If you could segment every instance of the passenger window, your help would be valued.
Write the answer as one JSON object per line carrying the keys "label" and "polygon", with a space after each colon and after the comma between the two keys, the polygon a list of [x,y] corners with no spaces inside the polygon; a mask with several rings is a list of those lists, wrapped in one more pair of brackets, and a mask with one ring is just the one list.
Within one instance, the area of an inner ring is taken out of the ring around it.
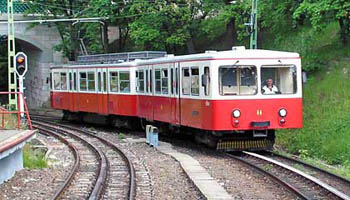
{"label": "passenger window", "polygon": [[179,72],[178,68],[176,68],[175,77],[176,77],[175,84],[176,87],[174,88],[176,89],[175,92],[177,96],[179,92]]}
{"label": "passenger window", "polygon": [[86,72],[82,72],[78,73],[80,74],[80,91],[87,91],[87,77]]}
{"label": "passenger window", "polygon": [[53,78],[52,77],[52,73],[50,73],[50,77],[49,78],[50,82],[49,86],[50,84],[50,90],[54,89],[52,87],[52,82]]}
{"label": "passenger window", "polygon": [[88,91],[95,91],[95,73],[93,72],[88,72]]}
{"label": "passenger window", "polygon": [[146,92],[150,93],[148,92],[150,92],[149,87],[150,83],[149,85],[149,74],[147,68],[146,70]]}
{"label": "passenger window", "polygon": [[191,85],[190,72],[188,68],[184,68],[183,70],[182,77],[182,91],[183,95],[190,95]]}
{"label": "passenger window", "polygon": [[107,77],[106,72],[103,72],[103,91],[106,92],[107,90]]}
{"label": "passenger window", "polygon": [[128,72],[119,72],[120,78],[120,92],[125,93],[130,93],[130,73]]}
{"label": "passenger window", "polygon": [[144,93],[144,71],[142,70],[143,71],[139,71],[138,74],[138,92],[140,93]]}
{"label": "passenger window", "polygon": [[170,79],[171,95],[175,94],[174,93],[174,71],[172,67],[171,70]]}
{"label": "passenger window", "polygon": [[168,94],[168,69],[162,69],[162,82],[161,89],[162,87],[161,91],[162,89],[162,94]]}
{"label": "passenger window", "polygon": [[204,92],[205,96],[209,96],[210,86],[210,74],[209,67],[204,67],[204,74],[202,76],[202,85],[204,89]]}
{"label": "passenger window", "polygon": [[156,70],[155,71],[155,93],[157,94],[161,94],[161,74],[159,69],[158,69]]}
{"label": "passenger window", "polygon": [[118,72],[110,72],[110,92],[118,92]]}
{"label": "passenger window", "polygon": [[60,79],[60,73],[58,72],[54,72],[53,75],[53,79],[54,89],[56,90],[60,90],[61,88],[60,83],[61,85],[60,81],[61,77]]}
{"label": "passenger window", "polygon": [[73,83],[72,76],[72,72],[70,72],[69,75],[69,90],[72,91],[73,89]]}
{"label": "passenger window", "polygon": [[77,89],[77,81],[76,72],[74,72],[73,79],[74,91],[78,90]]}
{"label": "passenger window", "polygon": [[98,91],[102,92],[100,91],[102,91],[102,86],[101,82],[102,82],[101,76],[101,72],[98,72]]}
{"label": "passenger window", "polygon": [[194,96],[199,96],[199,69],[197,68],[191,68],[191,95]]}
{"label": "passenger window", "polygon": [[61,73],[61,90],[67,90],[67,74],[65,73]]}
{"label": "passenger window", "polygon": [[152,68],[150,71],[150,93],[153,93],[153,77]]}

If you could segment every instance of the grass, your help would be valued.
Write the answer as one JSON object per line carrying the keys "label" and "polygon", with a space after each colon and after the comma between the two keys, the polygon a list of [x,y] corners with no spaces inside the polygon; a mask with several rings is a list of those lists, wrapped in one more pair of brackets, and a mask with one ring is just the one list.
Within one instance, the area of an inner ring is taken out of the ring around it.
{"label": "grass", "polygon": [[26,168],[33,169],[37,169],[46,168],[47,166],[47,162],[45,159],[45,152],[39,149],[33,149],[31,145],[27,144],[26,144],[23,149],[23,157],[24,167]]}
{"label": "grass", "polygon": [[319,166],[326,164],[335,166],[329,169],[343,176],[350,177],[350,119],[349,115],[350,109],[350,47],[342,45],[339,39],[339,28],[337,23],[331,23],[326,28],[324,32],[317,33],[311,29],[303,28],[292,33],[287,31],[283,40],[271,41],[269,48],[288,51],[295,51],[301,53],[302,59],[303,69],[310,71],[308,81],[303,88],[303,129],[297,130],[283,130],[277,131],[276,144],[289,153],[299,155],[303,160]]}
{"label": "grass", "polygon": [[125,135],[122,133],[119,134],[119,139],[123,140],[124,138],[125,140]]}
{"label": "grass", "polygon": [[318,74],[310,80],[304,88],[303,115],[303,120],[304,128],[299,130],[295,130],[279,131],[277,135],[277,143],[287,148],[292,153],[299,154],[324,160],[331,164],[344,164],[350,162],[350,120],[348,113],[350,110],[350,86],[350,67],[347,66],[347,61],[337,63],[333,69]]}

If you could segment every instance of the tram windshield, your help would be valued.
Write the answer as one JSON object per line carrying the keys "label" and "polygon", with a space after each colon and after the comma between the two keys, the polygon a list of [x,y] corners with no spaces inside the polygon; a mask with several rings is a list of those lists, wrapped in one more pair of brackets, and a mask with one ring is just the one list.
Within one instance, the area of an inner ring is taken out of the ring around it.
{"label": "tram windshield", "polygon": [[221,66],[219,69],[219,89],[220,95],[253,95],[257,93],[257,70],[255,66],[242,66],[232,65],[228,65],[226,66]]}
{"label": "tram windshield", "polygon": [[261,78],[262,82],[261,86],[262,94],[264,95],[285,94],[295,94],[297,91],[297,77],[296,68],[293,64],[293,66],[287,65],[289,66],[279,66],[273,65],[275,66],[262,66],[261,71]]}

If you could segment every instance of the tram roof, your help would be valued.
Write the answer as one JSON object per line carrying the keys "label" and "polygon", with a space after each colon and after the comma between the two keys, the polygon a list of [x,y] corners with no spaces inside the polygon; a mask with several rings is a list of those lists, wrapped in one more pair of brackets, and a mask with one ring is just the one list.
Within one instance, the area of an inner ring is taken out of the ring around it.
{"label": "tram roof", "polygon": [[53,69],[58,68],[83,68],[106,67],[130,67],[142,65],[147,65],[167,63],[178,62],[200,61],[211,60],[237,60],[258,59],[256,60],[263,59],[300,59],[300,55],[298,53],[269,50],[255,49],[249,49],[239,48],[235,50],[221,51],[207,51],[204,53],[185,55],[176,56],[172,55],[168,55],[165,57],[158,58],[146,60],[136,60],[128,62],[117,63],[113,64],[109,63],[103,64],[77,64],[71,65],[68,64],[66,65],[50,67]]}

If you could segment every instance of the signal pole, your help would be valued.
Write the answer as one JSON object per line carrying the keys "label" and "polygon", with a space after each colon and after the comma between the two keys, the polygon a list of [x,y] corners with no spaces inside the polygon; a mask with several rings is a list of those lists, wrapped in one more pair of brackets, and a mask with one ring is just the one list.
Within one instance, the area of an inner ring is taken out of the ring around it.
{"label": "signal pole", "polygon": [[[14,23],[13,4],[13,0],[7,0],[7,4],[8,24],[8,80],[9,92],[17,92],[17,78],[15,68],[15,46],[14,27]],[[17,95],[13,95],[9,94],[9,108],[10,110],[17,109],[18,105],[17,104]]]}

